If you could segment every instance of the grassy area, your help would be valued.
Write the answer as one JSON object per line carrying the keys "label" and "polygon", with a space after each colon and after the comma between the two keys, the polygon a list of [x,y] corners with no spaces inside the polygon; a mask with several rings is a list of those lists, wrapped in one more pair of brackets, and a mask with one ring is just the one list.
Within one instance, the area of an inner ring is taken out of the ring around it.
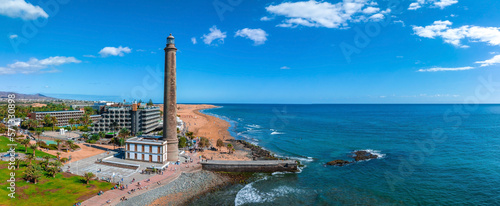
{"label": "grassy area", "polygon": [[[6,152],[11,148],[6,144],[14,144],[8,138],[4,136],[0,136],[0,153]],[[51,158],[55,158],[56,156],[37,150],[35,153],[37,157],[43,157],[48,156]],[[15,150],[17,154],[18,153],[25,153],[25,146],[18,143],[14,143],[18,145]],[[30,154],[34,153],[32,149],[28,147],[27,153]]]}
{"label": "grassy area", "polygon": [[26,206],[30,205],[72,205],[77,202],[81,201],[97,194],[99,190],[106,191],[115,185],[111,183],[92,180],[89,185],[86,185],[83,177],[60,173],[54,178],[50,177],[45,173],[44,174],[37,184],[27,183],[23,178],[23,173],[26,168],[26,164],[21,164],[21,168],[15,171],[16,175],[16,199],[11,199],[7,194],[11,192],[7,189],[7,184],[6,180],[10,178],[9,173],[11,172],[7,167],[8,162],[0,162],[0,181],[0,190],[4,195],[0,195],[0,205]]}

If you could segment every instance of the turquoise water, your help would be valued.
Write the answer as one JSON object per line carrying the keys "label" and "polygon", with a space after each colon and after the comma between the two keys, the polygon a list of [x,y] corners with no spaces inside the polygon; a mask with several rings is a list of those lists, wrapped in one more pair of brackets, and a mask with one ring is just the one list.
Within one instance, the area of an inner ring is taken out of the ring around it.
{"label": "turquoise water", "polygon": [[54,141],[50,140],[43,140],[45,143],[49,145],[50,144],[58,144]]}
{"label": "turquoise water", "polygon": [[[301,160],[305,166],[300,173],[257,174],[254,182],[246,185],[236,185],[204,196],[190,203],[194,205],[500,205],[500,105],[301,105],[219,105],[223,108],[206,110],[203,112],[223,118],[231,122],[230,132],[238,139],[243,139],[258,144],[280,156]],[[370,150],[379,154],[381,158],[360,162],[343,167],[325,166],[326,162],[336,159],[350,160],[349,154],[356,150]]]}

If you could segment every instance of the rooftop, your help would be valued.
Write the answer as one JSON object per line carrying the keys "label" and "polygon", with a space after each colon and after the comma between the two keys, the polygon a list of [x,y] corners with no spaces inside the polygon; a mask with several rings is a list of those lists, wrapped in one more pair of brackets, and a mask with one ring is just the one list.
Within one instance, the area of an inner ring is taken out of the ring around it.
{"label": "rooftop", "polygon": [[165,140],[161,140],[162,136],[145,135],[141,135],[141,136],[134,137],[127,140],[125,141],[128,142],[137,142],[154,143],[164,143],[167,141]]}
{"label": "rooftop", "polygon": [[36,113],[51,113],[66,112],[84,112],[80,110],[62,110],[60,111],[45,111],[33,112]]}

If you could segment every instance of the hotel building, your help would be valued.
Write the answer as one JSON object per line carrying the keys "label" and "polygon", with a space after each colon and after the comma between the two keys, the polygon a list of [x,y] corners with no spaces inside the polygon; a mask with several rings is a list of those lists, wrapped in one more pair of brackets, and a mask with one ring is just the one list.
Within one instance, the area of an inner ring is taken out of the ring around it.
{"label": "hotel building", "polygon": [[[78,110],[68,110],[66,111],[54,111],[38,112],[34,112],[30,114],[30,119],[37,120],[41,122],[43,121],[45,116],[48,115],[57,119],[57,124],[54,125],[59,127],[63,126],[67,126],[70,125],[69,122],[70,119],[78,120],[83,117],[84,113],[84,111]],[[92,122],[96,122],[100,120],[101,119],[101,115],[91,115],[90,118]]]}
{"label": "hotel building", "polygon": [[[132,135],[136,135],[137,133],[141,132],[145,134],[149,133],[159,127],[160,119],[160,111],[159,107],[147,106],[141,107],[136,103],[134,103],[130,106],[106,107],[103,112],[102,117],[99,121],[94,123],[91,130],[95,133],[100,132],[114,132],[117,130],[124,128],[128,129]],[[116,128],[113,127],[114,122],[116,122]]]}

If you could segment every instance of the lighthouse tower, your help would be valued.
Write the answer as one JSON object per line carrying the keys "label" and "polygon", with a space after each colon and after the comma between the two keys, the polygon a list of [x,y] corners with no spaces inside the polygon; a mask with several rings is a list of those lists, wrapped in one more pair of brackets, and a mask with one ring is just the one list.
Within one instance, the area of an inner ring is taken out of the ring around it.
{"label": "lighthouse tower", "polygon": [[178,161],[178,150],[177,127],[177,123],[176,86],[176,53],[175,40],[171,33],[167,38],[167,43],[165,49],[165,76],[164,87],[163,130],[163,139],[167,141],[167,161]]}

